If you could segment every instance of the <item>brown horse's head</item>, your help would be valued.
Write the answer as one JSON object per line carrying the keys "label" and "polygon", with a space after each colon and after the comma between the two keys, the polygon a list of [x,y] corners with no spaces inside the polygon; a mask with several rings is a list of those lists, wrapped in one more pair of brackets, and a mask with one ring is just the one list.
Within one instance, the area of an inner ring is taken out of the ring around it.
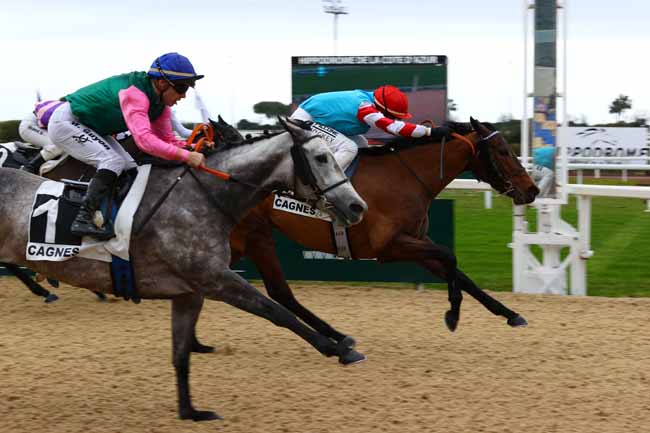
{"label": "brown horse's head", "polygon": [[216,121],[209,119],[210,123],[213,128],[215,135],[215,147],[219,147],[223,145],[229,146],[242,144],[245,140],[245,139],[236,128],[229,124],[218,114],[218,120]]}
{"label": "brown horse's head", "polygon": [[514,204],[524,204],[531,203],[539,193],[538,189],[501,133],[493,128],[489,128],[474,118],[470,118],[471,126],[478,135],[479,139],[476,145],[476,156],[469,162],[468,167],[473,173],[477,179],[488,183],[500,193],[512,198]]}

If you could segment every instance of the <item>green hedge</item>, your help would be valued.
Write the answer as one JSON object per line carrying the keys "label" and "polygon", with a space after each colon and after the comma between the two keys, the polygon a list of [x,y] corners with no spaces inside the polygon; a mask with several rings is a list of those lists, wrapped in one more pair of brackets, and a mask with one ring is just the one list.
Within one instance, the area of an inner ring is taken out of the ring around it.
{"label": "green hedge", "polygon": [[18,126],[20,122],[19,120],[11,120],[7,121],[0,121],[0,142],[22,141],[18,133]]}

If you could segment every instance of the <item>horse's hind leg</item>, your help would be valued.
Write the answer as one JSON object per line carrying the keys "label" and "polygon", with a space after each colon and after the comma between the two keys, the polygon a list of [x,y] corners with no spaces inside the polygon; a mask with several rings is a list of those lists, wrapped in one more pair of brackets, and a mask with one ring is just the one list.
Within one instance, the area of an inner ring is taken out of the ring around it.
{"label": "horse's hind leg", "polygon": [[262,276],[266,290],[271,298],[285,307],[292,312],[308,325],[321,334],[337,342],[341,342],[345,339],[353,343],[353,339],[341,333],[301,304],[295,297],[285,278],[277,253],[270,227],[266,230],[261,230],[259,228],[249,233],[246,242],[246,255],[255,265]]}
{"label": "horse's hind leg", "polygon": [[457,286],[472,296],[491,312],[496,315],[506,317],[509,325],[513,327],[527,326],[527,321],[519,314],[511,310],[478,287],[470,278],[459,269],[457,271]]}
{"label": "horse's hind leg", "polygon": [[196,322],[203,303],[203,297],[199,294],[191,294],[172,299],[172,326],[173,348],[173,363],[176,371],[177,383],[179,417],[183,419],[191,419],[195,421],[222,419],[217,413],[209,411],[198,411],[192,406],[189,388],[189,369],[190,357],[194,341],[194,335]]}
{"label": "horse's hind leg", "polygon": [[339,362],[345,365],[364,361],[366,357],[352,348],[351,339],[345,339],[340,342],[336,343],[305,325],[283,306],[267,298],[245,280],[231,270],[227,269],[222,274],[217,286],[210,288],[202,288],[207,298],[225,302],[240,309],[264,318],[281,327],[287,328],[305,340],[325,356],[338,356]]}

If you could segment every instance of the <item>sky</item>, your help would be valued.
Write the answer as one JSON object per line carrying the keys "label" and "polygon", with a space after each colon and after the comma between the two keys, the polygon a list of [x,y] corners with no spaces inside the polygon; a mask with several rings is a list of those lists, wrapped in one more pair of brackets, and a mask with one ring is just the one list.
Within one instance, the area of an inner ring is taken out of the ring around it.
{"label": "sky", "polygon": [[[333,16],[323,12],[322,0],[285,0],[279,1],[243,0],[233,1],[173,0],[147,1],[27,0],[4,2],[0,9],[0,49],[3,57],[0,72],[0,120],[21,119],[31,112],[37,88],[45,99],[54,99],[109,76],[135,70],[147,70],[157,56],[174,50],[190,58],[198,73],[207,75],[195,87],[214,118],[218,113],[232,123],[244,118],[263,122],[264,117],[253,112],[252,106],[259,101],[291,102],[291,55],[334,55]],[[342,0],[349,14],[339,16],[337,55],[448,55],[448,95],[459,107],[453,117],[467,122],[470,115],[487,122],[506,117],[521,118],[524,105],[524,0],[399,0]],[[646,0],[566,0],[567,20],[567,83],[565,92],[568,117],[593,123],[614,121],[616,117],[608,112],[609,104],[622,93],[633,101],[626,118],[650,117],[650,3]],[[175,109],[181,121],[201,121],[191,90]],[[528,91],[533,91],[530,75]]]}

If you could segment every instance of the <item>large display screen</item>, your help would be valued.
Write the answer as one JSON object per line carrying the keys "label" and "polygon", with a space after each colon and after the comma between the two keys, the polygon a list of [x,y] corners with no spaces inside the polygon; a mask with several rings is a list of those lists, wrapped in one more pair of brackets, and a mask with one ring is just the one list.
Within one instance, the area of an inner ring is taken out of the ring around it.
{"label": "large display screen", "polygon": [[[424,55],[422,56],[310,56],[292,57],[292,108],[294,109],[310,96],[318,93],[359,89],[371,91],[384,84],[390,84],[399,88],[407,94],[409,101],[409,110],[413,116],[409,121],[416,123],[429,120],[441,125],[447,118],[447,57],[440,55]],[[370,138],[384,138],[389,136],[376,128],[372,128],[366,135]]]}

